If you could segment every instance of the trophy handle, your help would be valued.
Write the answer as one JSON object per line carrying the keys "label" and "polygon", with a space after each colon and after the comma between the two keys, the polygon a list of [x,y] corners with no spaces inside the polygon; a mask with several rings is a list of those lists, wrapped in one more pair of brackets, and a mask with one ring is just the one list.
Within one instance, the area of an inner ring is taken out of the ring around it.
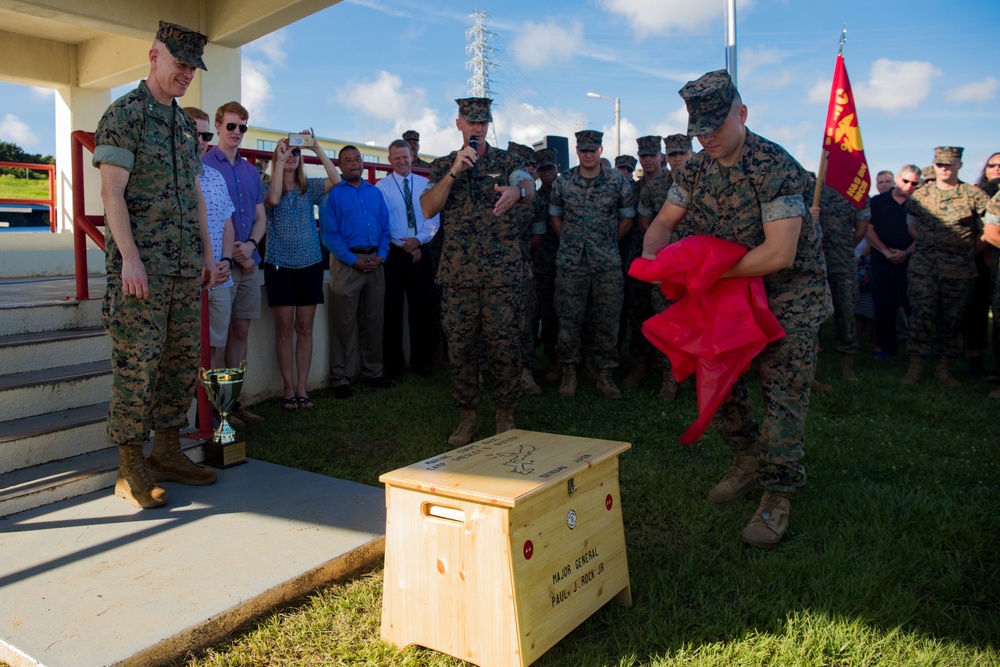
{"label": "trophy handle", "polygon": [[243,360],[242,360],[239,367],[240,371],[245,373],[247,366],[247,360],[245,359]]}

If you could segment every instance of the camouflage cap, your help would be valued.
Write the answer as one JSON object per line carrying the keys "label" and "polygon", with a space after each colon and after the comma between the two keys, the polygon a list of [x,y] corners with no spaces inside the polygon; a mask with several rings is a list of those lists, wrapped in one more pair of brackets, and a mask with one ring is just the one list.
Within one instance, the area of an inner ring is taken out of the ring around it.
{"label": "camouflage cap", "polygon": [[936,180],[936,173],[934,169],[933,165],[929,165],[921,171],[921,179],[926,182]]}
{"label": "camouflage cap", "polygon": [[204,47],[208,40],[207,36],[176,24],[160,21],[158,31],[154,39],[164,44],[177,61],[184,65],[208,71],[202,58]]}
{"label": "camouflage cap", "polygon": [[576,143],[577,150],[594,151],[602,147],[603,137],[603,132],[592,130],[583,130],[575,133]]}
{"label": "camouflage cap", "polygon": [[682,134],[675,134],[667,136],[663,139],[664,147],[666,154],[680,153],[687,152],[692,150],[692,144],[689,136]]}
{"label": "camouflage cap", "polygon": [[630,155],[623,155],[616,157],[614,167],[616,168],[623,167],[627,167],[630,171],[634,171],[637,163],[636,158]]}
{"label": "camouflage cap", "polygon": [[549,166],[556,167],[557,165],[557,156],[555,148],[548,148],[534,151],[533,158],[538,169]]}
{"label": "camouflage cap", "polygon": [[527,162],[531,163],[535,162],[533,148],[509,140],[507,150],[523,158]]}
{"label": "camouflage cap", "polygon": [[419,132],[412,130],[406,130],[402,135],[403,140],[408,141],[414,140],[419,142],[420,138]]}
{"label": "camouflage cap", "polygon": [[717,70],[706,74],[694,81],[689,81],[678,93],[685,101],[689,117],[688,126],[688,136],[696,136],[709,134],[721,126],[727,117],[737,93],[737,90],[727,70]]}
{"label": "camouflage cap", "polygon": [[937,164],[951,165],[961,161],[963,156],[964,148],[962,147],[939,146],[934,149],[934,163]]}
{"label": "camouflage cap", "polygon": [[471,123],[492,122],[492,117],[490,109],[493,100],[488,98],[463,98],[455,100],[459,108],[459,117]]}
{"label": "camouflage cap", "polygon": [[647,155],[656,155],[660,153],[660,145],[661,137],[658,135],[651,135],[647,136],[639,137],[636,139],[638,148],[636,153],[640,156]]}

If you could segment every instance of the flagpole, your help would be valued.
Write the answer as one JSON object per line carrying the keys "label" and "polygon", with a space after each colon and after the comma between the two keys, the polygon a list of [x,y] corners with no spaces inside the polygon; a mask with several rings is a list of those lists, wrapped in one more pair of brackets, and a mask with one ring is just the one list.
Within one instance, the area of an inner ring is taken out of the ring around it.
{"label": "flagpole", "polygon": [[[822,151],[820,165],[818,171],[812,206],[817,208],[819,205],[821,192],[825,177],[828,155],[828,151],[824,148]],[[838,57],[842,57],[843,48],[846,41],[846,23],[844,25],[839,43]]]}

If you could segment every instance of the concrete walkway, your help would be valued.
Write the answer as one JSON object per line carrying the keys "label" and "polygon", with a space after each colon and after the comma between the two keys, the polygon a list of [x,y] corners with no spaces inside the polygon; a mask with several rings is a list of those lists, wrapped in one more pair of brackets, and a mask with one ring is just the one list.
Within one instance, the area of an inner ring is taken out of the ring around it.
{"label": "concrete walkway", "polygon": [[159,664],[216,642],[249,619],[383,558],[386,497],[381,489],[253,460],[247,464],[220,471],[219,481],[210,487],[189,487],[167,482],[168,506],[138,511],[106,490],[0,519],[0,659],[13,666],[82,667]]}

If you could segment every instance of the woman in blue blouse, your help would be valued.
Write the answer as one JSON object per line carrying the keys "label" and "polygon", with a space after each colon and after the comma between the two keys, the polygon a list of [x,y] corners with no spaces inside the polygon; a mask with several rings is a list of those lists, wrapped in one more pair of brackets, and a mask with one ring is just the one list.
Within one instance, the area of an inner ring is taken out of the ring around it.
{"label": "woman in blue blouse", "polygon": [[[276,354],[284,385],[282,407],[287,410],[315,407],[307,394],[307,382],[311,363],[313,323],[317,304],[323,303],[323,278],[324,266],[314,209],[334,185],[341,181],[340,175],[318,142],[314,141],[312,149],[326,170],[327,178],[306,178],[300,148],[290,148],[287,138],[278,142],[271,160],[271,180],[264,187],[267,216],[267,240],[264,270],[268,301],[274,315],[276,335]],[[297,339],[293,352],[293,331]],[[293,358],[296,376],[293,382]]]}

